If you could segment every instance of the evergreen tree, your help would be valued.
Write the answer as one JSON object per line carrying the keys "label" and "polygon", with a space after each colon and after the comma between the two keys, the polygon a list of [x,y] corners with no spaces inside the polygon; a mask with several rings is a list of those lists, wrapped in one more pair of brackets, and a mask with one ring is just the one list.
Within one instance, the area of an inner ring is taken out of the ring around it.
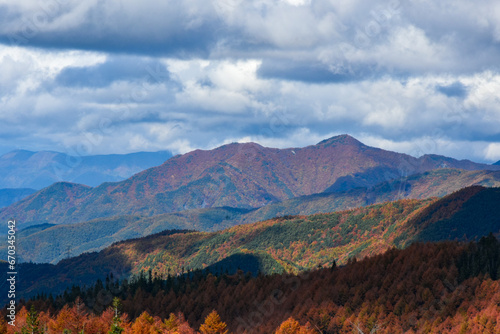
{"label": "evergreen tree", "polygon": [[172,331],[176,331],[178,329],[179,325],[179,320],[172,312],[169,317],[169,318],[164,320],[164,323],[167,329],[168,330]]}
{"label": "evergreen tree", "polygon": [[109,331],[108,330],[108,334],[121,334],[124,330],[124,329],[121,325],[121,320],[120,316],[119,309],[121,305],[119,298],[115,297],[113,300],[112,306],[114,310],[114,313],[113,322]]}
{"label": "evergreen tree", "polygon": [[40,325],[39,322],[38,315],[33,305],[32,305],[27,317],[26,321],[26,325],[22,327],[21,332],[23,334],[36,334],[43,333],[43,331],[39,329]]}
{"label": "evergreen tree", "polygon": [[330,271],[334,271],[337,267],[337,264],[335,258],[332,263],[332,265],[330,269],[332,270]]}

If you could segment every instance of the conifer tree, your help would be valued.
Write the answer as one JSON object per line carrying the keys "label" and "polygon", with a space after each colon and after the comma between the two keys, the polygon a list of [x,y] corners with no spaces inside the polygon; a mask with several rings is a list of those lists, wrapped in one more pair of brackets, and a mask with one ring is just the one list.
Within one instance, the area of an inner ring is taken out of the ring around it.
{"label": "conifer tree", "polygon": [[145,311],[137,318],[136,318],[131,328],[132,329],[132,333],[137,334],[145,334],[154,333],[158,332],[157,329],[155,318],[154,318],[150,315],[149,315],[147,311]]}
{"label": "conifer tree", "polygon": [[226,323],[222,322],[222,321],[218,313],[214,310],[205,318],[205,322],[200,326],[200,330],[202,334],[227,334],[228,332]]}
{"label": "conifer tree", "polygon": [[119,309],[121,305],[119,298],[115,297],[113,300],[112,306],[114,310],[114,313],[113,322],[109,331],[108,330],[108,334],[121,334],[124,330],[124,329],[121,325],[121,320],[120,316]]}
{"label": "conifer tree", "polygon": [[38,314],[34,308],[34,306],[32,305],[27,317],[26,321],[26,325],[22,327],[21,332],[23,334],[36,334],[43,333],[43,331],[39,328],[40,326],[38,316]]}
{"label": "conifer tree", "polygon": [[280,326],[275,333],[276,334],[313,334],[314,332],[313,330],[308,328],[305,326],[301,326],[299,322],[292,317],[290,317],[290,318],[283,322]]}
{"label": "conifer tree", "polygon": [[173,331],[177,330],[177,329],[179,325],[179,320],[177,316],[174,315],[176,314],[171,313],[168,319],[165,319],[164,322],[165,325],[168,330]]}

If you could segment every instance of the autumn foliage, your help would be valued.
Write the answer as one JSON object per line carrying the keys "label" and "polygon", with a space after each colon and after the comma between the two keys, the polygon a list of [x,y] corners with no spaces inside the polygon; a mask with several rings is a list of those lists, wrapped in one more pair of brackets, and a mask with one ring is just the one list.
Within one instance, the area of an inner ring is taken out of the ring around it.
{"label": "autumn foliage", "polygon": [[200,326],[200,332],[203,334],[226,334],[228,333],[227,326],[224,322],[222,322],[218,313],[214,310],[206,317],[206,318],[204,323]]}
{"label": "autumn foliage", "polygon": [[[35,323],[40,332],[61,333],[65,330],[74,333],[108,333],[116,321],[116,308],[110,305],[101,312],[94,312],[90,306],[95,299],[95,294],[114,293],[122,302],[119,325],[125,333],[228,333],[274,333],[278,334],[291,333],[303,334],[316,333],[452,333],[500,333],[500,244],[495,237],[489,236],[476,243],[445,242],[441,243],[417,243],[404,250],[392,249],[383,254],[360,260],[350,259],[347,265],[326,267],[297,275],[285,274],[253,277],[242,272],[232,275],[213,275],[209,273],[197,272],[164,280],[146,275],[130,282],[96,284],[100,289],[75,289],[55,298],[40,296],[26,303],[26,307],[18,312],[16,328],[6,326],[9,334]],[[26,311],[32,306],[39,312],[34,320],[34,313]],[[0,323],[0,329],[5,329],[5,323]]]}
{"label": "autumn foliage", "polygon": [[299,322],[293,318],[291,316],[290,318],[283,322],[280,326],[275,333],[276,334],[313,334],[316,332],[308,327],[310,326],[301,326]]}

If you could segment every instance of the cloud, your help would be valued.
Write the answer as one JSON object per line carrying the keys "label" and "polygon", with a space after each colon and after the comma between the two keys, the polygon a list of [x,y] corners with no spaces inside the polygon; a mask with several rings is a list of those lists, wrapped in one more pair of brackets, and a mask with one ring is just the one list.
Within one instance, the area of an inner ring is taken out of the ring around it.
{"label": "cloud", "polygon": [[0,41],[9,45],[32,46],[48,48],[77,49],[112,52],[143,54],[203,54],[207,52],[210,44],[215,42],[214,38],[217,25],[212,5],[208,2],[196,0],[182,1],[167,1],[163,2],[149,1],[138,2],[129,0],[114,2],[92,0],[83,2],[73,1],[52,0],[44,3],[36,1],[26,1],[21,4],[5,5],[8,14],[0,26]]}
{"label": "cloud", "polygon": [[339,67],[332,64],[327,64],[317,61],[313,63],[315,61],[292,61],[273,59],[268,59],[263,62],[258,71],[258,75],[263,78],[270,78],[308,82],[315,83],[343,83],[353,81],[358,81],[375,76],[373,69],[367,66],[363,68],[356,65],[351,65],[348,67]]}
{"label": "cloud", "polygon": [[113,57],[104,63],[91,66],[71,67],[66,67],[59,73],[55,79],[55,84],[59,86],[72,87],[72,86],[87,87],[105,87],[116,81],[133,81],[140,80],[153,82],[160,80],[164,81],[169,79],[169,74],[165,64],[160,61],[152,59],[144,59],[133,57],[117,56],[119,57]]}
{"label": "cloud", "polygon": [[[81,148],[94,153],[129,152],[139,150],[170,149],[178,153],[195,148],[210,148],[231,141],[254,140],[270,146],[299,146],[313,144],[334,134],[348,133],[374,144],[412,154],[420,152],[438,153],[489,161],[496,155],[494,143],[500,142],[500,68],[500,5],[493,1],[481,0],[477,4],[459,0],[404,2],[396,0],[357,1],[301,0],[221,0],[151,1],[56,0],[15,2],[0,0],[0,103],[1,109],[0,147],[17,147],[60,150]],[[438,143],[430,149],[428,143]]]}
{"label": "cloud", "polygon": [[500,143],[498,142],[496,143],[492,143],[488,144],[485,150],[485,156],[487,159],[492,161],[495,162],[499,160],[500,160]]}
{"label": "cloud", "polygon": [[[435,4],[427,1],[406,3],[396,0],[376,0],[368,4],[362,2],[298,1],[283,1],[199,0],[158,2],[150,0],[138,2],[130,0],[111,2],[101,0],[81,1],[51,0],[43,3],[33,0],[14,3],[3,0],[0,4],[4,9],[0,29],[0,41],[8,45],[35,46],[44,48],[88,50],[113,53],[123,53],[180,58],[202,58],[207,59],[235,57],[241,58],[264,59],[262,72],[284,78],[283,70],[272,71],[269,67],[278,63],[285,65],[280,68],[300,72],[296,79],[308,81],[346,81],[349,73],[332,71],[342,63],[348,68],[351,63],[357,69],[376,69],[381,72],[400,73],[411,75],[433,71],[462,73],[488,69],[498,69],[500,32],[499,5],[492,1],[482,0],[480,5],[449,0]],[[355,72],[351,79],[359,79],[359,73]]]}

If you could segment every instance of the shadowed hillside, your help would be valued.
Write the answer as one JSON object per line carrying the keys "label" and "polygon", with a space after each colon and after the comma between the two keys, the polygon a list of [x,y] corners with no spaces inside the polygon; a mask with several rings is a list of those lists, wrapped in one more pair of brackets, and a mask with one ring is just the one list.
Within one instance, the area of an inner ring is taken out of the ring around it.
{"label": "shadowed hillside", "polygon": [[[159,234],[117,243],[97,253],[83,254],[77,257],[61,261],[56,265],[22,264],[22,270],[29,285],[18,289],[23,293],[47,290],[59,292],[71,283],[87,284],[110,273],[119,279],[148,270],[160,274],[181,274],[190,270],[203,269],[236,254],[254,255],[263,261],[260,268],[271,273],[282,269],[288,272],[297,272],[319,266],[329,266],[335,261],[339,264],[347,263],[350,258],[379,254],[395,246],[404,247],[417,240],[475,239],[491,232],[500,233],[500,206],[492,204],[498,202],[499,190],[472,186],[440,199],[416,200],[403,200],[335,213],[285,217],[239,226],[213,233],[194,232],[186,233],[163,232]],[[467,218],[472,219],[466,224],[462,224]],[[234,261],[226,260],[235,268]],[[445,235],[439,231],[449,231]]]}

